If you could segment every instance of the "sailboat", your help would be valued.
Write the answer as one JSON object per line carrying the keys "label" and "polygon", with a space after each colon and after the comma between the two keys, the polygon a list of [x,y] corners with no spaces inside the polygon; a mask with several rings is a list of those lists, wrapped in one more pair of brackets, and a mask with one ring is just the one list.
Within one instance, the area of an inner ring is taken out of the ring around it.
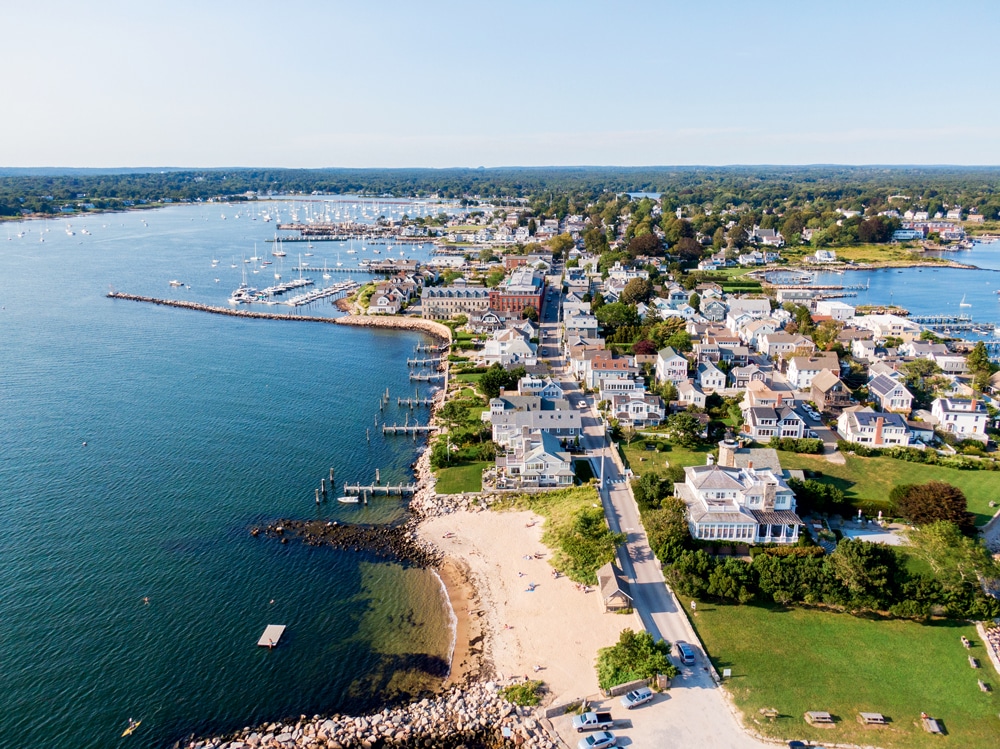
{"label": "sailboat", "polygon": [[[324,265],[322,277],[323,279],[327,280],[331,278],[331,274],[328,272],[327,265],[326,261],[324,259]],[[340,265],[339,261],[337,265]]]}
{"label": "sailboat", "polygon": [[964,294],[959,305],[961,307],[971,307],[972,305],[971,303],[967,303],[966,301],[966,297]]}

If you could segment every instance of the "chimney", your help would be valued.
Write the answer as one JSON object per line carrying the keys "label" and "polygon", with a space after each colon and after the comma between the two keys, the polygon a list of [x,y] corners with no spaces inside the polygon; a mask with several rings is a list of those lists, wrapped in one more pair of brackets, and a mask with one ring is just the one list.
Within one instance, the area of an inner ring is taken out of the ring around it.
{"label": "chimney", "polygon": [[883,444],[883,435],[884,417],[880,416],[876,418],[875,425],[875,435],[874,442],[877,446]]}
{"label": "chimney", "polygon": [[783,397],[780,391],[777,395],[777,399],[776,403],[777,407],[781,407]]}
{"label": "chimney", "polygon": [[737,446],[735,441],[731,439],[726,439],[719,443],[718,465],[724,467],[734,467],[734,454]]}
{"label": "chimney", "polygon": [[713,455],[709,453],[709,454],[706,455],[706,466],[710,466],[714,465],[715,460]]}
{"label": "chimney", "polygon": [[753,472],[753,468],[754,468],[752,459],[751,461],[748,461],[748,467],[747,465],[748,471]]}

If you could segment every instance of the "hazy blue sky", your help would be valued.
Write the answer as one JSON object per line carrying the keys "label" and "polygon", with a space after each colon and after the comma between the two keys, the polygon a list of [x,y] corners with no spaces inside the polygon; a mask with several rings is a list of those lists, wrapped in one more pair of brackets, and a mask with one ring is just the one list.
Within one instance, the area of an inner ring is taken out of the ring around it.
{"label": "hazy blue sky", "polygon": [[216,1],[137,2],[32,0],[0,10],[0,61],[6,75],[0,115],[0,166],[471,166],[601,164],[921,163],[1000,164],[1000,62],[997,51],[1000,11],[998,0],[973,0],[950,6],[940,2],[881,0],[827,2],[722,0],[639,2],[452,2]]}

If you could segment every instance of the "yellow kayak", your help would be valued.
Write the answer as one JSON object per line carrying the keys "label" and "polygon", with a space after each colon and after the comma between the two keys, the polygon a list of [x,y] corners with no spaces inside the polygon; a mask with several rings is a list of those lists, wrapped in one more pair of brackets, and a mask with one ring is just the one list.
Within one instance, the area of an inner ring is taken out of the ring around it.
{"label": "yellow kayak", "polygon": [[141,720],[130,724],[128,728],[123,732],[122,737],[127,736],[131,734],[140,726],[142,721]]}

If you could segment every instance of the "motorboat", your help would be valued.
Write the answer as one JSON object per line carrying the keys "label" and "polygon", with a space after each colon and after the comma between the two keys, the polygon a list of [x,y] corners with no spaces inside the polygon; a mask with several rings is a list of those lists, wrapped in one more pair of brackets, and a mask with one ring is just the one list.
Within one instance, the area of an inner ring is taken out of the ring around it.
{"label": "motorboat", "polygon": [[357,504],[360,502],[360,498],[356,496],[342,496],[337,498],[337,502],[348,504]]}

